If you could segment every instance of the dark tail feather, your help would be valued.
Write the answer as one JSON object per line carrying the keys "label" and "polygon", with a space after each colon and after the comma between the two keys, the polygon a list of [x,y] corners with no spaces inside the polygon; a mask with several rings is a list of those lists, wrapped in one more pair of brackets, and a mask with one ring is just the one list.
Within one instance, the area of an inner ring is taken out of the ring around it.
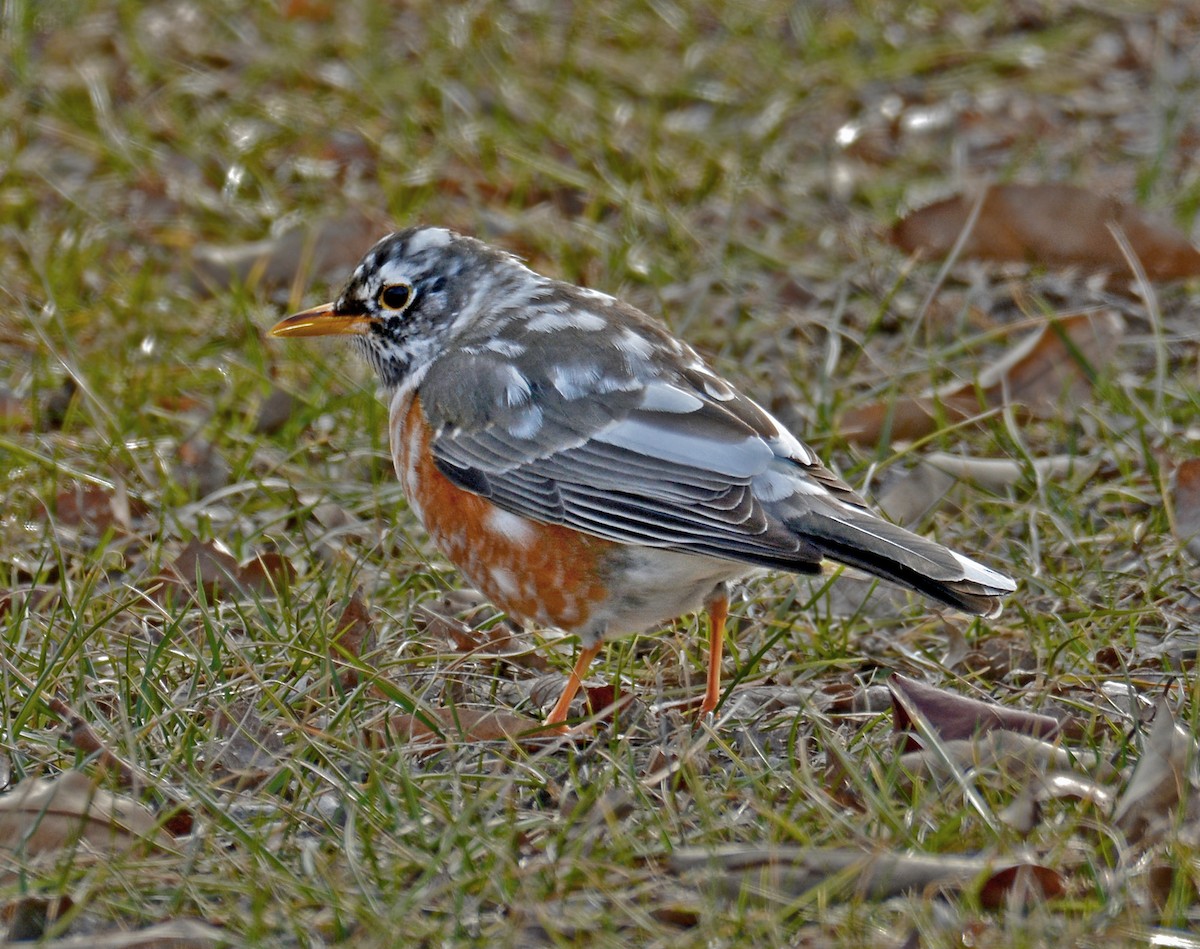
{"label": "dark tail feather", "polygon": [[890,523],[868,512],[832,504],[788,519],[787,524],[831,559],[915,590],[939,602],[972,614],[994,616],[1001,610],[1001,596],[1015,591],[1015,583],[1009,578],[943,546]]}

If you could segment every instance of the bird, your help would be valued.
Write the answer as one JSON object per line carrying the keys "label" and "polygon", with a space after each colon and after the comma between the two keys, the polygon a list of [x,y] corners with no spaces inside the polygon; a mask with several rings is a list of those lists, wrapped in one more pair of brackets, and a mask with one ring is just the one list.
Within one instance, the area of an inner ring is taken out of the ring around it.
{"label": "bird", "polygon": [[709,617],[708,668],[700,716],[717,709],[730,585],[763,568],[816,575],[826,559],[867,572],[969,614],[993,616],[1016,586],[1010,577],[882,518],[808,446],[712,368],[659,320],[613,296],[539,274],[502,249],[443,227],[419,224],[391,233],[366,252],[335,300],[285,317],[269,329],[272,337],[349,336],[377,372],[388,406],[390,452],[409,506],[435,545],[491,603],[514,620],[575,635],[581,646],[561,694],[544,721],[546,730],[566,732],[572,701],[606,640],[649,630],[704,609]]}

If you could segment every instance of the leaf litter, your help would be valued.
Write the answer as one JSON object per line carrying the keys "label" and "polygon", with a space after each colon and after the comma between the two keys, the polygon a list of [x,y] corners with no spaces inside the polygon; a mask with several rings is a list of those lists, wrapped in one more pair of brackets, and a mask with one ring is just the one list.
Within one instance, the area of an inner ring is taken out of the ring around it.
{"label": "leaf litter", "polygon": [[[498,85],[469,70],[560,47],[462,20],[449,60],[465,75],[439,74],[438,20],[405,8],[386,47],[389,78],[419,39],[446,114],[473,116],[449,129],[434,111],[372,113],[370,50],[357,50],[353,75],[310,48],[296,77],[255,31],[208,30],[202,4],[137,16],[120,44],[111,13],[39,38],[50,95],[21,108],[91,101],[98,130],[41,111],[18,135],[17,168],[36,195],[5,182],[10,206],[58,229],[45,277],[6,261],[12,296],[70,295],[76,282],[92,296],[45,310],[84,353],[136,351],[146,327],[171,335],[169,380],[120,371],[96,390],[119,409],[127,394],[143,422],[120,451],[42,363],[25,325],[0,335],[7,392],[22,392],[3,437],[53,460],[36,479],[14,465],[14,497],[58,498],[65,471],[130,476],[127,454],[195,495],[182,527],[154,477],[129,476],[129,491],[164,503],[151,526],[99,494],[65,532],[5,511],[5,539],[19,558],[0,606],[11,637],[7,656],[80,696],[78,721],[57,748],[9,679],[7,753],[18,763],[116,757],[154,775],[150,798],[165,802],[166,777],[187,779],[200,828],[185,901],[240,931],[244,908],[211,896],[233,878],[250,887],[257,829],[303,815],[263,867],[293,867],[266,882],[304,939],[370,935],[368,903],[435,940],[493,938],[520,915],[542,919],[545,935],[643,942],[658,923],[717,944],[782,894],[778,911],[756,917],[777,941],[854,944],[863,917],[881,945],[925,940],[929,931],[997,945],[1048,896],[1067,894],[1054,919],[1165,942],[1196,917],[1187,890],[1192,754],[1179,727],[1149,739],[1141,719],[1159,694],[1186,708],[1195,657],[1193,571],[1179,568],[1191,507],[1170,472],[1195,441],[1183,416],[1195,370],[1194,308],[1187,286],[1165,289],[1161,319],[1124,306],[1112,350],[1052,334],[1098,296],[1060,275],[1024,275],[1046,313],[1008,374],[975,377],[978,365],[1005,361],[967,349],[957,381],[923,393],[906,438],[933,439],[967,463],[924,468],[962,480],[951,519],[935,493],[906,510],[949,542],[1021,575],[1022,590],[995,624],[949,623],[900,599],[889,613],[867,598],[838,614],[795,593],[740,602],[719,728],[697,733],[679,712],[694,692],[677,670],[703,659],[694,623],[615,647],[591,688],[656,695],[577,743],[521,750],[493,709],[537,725],[536,676],[560,685],[569,661],[531,636],[440,598],[458,580],[391,526],[403,515],[386,497],[374,416],[345,409],[356,383],[332,357],[258,371],[262,300],[301,294],[314,265],[281,238],[247,252],[238,239],[268,234],[281,209],[304,204],[316,231],[340,200],[448,221],[489,235],[572,278],[659,305],[718,362],[795,383],[798,420],[861,480],[829,419],[881,391],[846,355],[861,348],[889,380],[920,366],[903,331],[910,313],[953,348],[967,331],[995,336],[1031,325],[1005,308],[1013,269],[958,266],[930,298],[923,268],[904,269],[860,238],[890,212],[877,204],[980,171],[1066,167],[1100,193],[1183,195],[1194,122],[1166,122],[1144,91],[1170,96],[1196,23],[1187,9],[1105,15],[1091,45],[1059,58],[1049,34],[1096,25],[1094,10],[896,12],[883,42],[860,36],[867,49],[928,57],[900,83],[885,78],[830,97],[819,76],[788,98],[802,24],[791,16],[763,35],[793,45],[769,64],[725,41],[749,34],[712,10],[678,87],[651,67],[685,51],[668,44],[638,64],[635,45],[572,46],[594,68],[570,105],[610,104],[621,141],[612,153],[561,138],[549,157],[527,142],[494,141],[489,116],[516,117],[512,130],[539,128],[537,80],[570,68],[514,70]],[[1030,207],[979,205],[981,223],[1018,231],[979,256],[1125,274],[1113,222],[1155,279],[1185,270],[1191,254],[1159,232],[1143,245],[1136,209],[1094,198],[1086,250],[1054,261],[1067,242],[1042,239]],[[922,703],[925,748],[893,750],[880,693],[893,669],[913,681],[1084,718],[1082,732],[997,725],[993,710]],[[271,816],[228,835],[233,790],[213,784],[185,751],[203,738],[236,741],[241,723],[270,753],[244,748],[249,768],[288,779],[256,788]],[[288,446],[249,447],[247,434],[289,431],[291,406],[248,414],[278,370],[282,393],[330,392],[330,406]],[[209,276],[202,319],[163,320],[190,309],[171,270],[183,247],[234,248]],[[153,139],[132,183],[105,160],[127,100],[148,107]],[[869,133],[848,146],[828,190],[809,187],[808,149],[853,122]],[[237,406],[192,443],[160,415],[219,402],[232,382]],[[400,707],[431,734],[416,741],[372,745],[367,730]],[[346,146],[321,105],[350,91],[364,123]],[[324,821],[300,794],[336,773],[344,819]],[[888,877],[862,863],[876,857],[913,883],[879,908],[859,903]],[[789,365],[748,359],[779,309]],[[929,29],[1002,80],[983,90],[956,68],[954,47],[926,44]],[[1002,911],[982,918],[956,900],[923,900],[922,871],[941,894],[967,892]],[[211,137],[212,149],[175,148],[177,108]],[[198,715],[210,694],[245,696],[253,715]],[[808,337],[829,349],[812,385],[794,363]],[[143,300],[129,275],[145,261],[173,279]],[[963,196],[957,221],[925,245],[953,250],[977,198]],[[69,211],[105,208],[101,254]],[[184,83],[154,71],[159,47],[195,65]],[[975,788],[989,820],[1012,802],[1011,823],[981,821],[955,804]],[[594,788],[630,788],[626,802],[585,813]],[[821,784],[838,754],[855,770],[848,790]],[[407,173],[400,198],[376,179],[398,156]],[[1098,477],[1048,462],[1081,454],[1102,459]],[[340,692],[323,676],[353,671],[374,685]],[[225,493],[236,470],[257,496],[240,507]],[[714,861],[713,870],[670,868],[671,851]],[[272,703],[299,712],[300,730],[275,729]],[[214,400],[177,392],[181,364]],[[146,599],[159,563],[177,595]],[[212,95],[257,106],[230,123]],[[338,613],[359,582],[366,618]],[[1027,75],[1065,86],[1062,94],[1029,94]],[[710,49],[743,68],[725,86]],[[1146,359],[1151,334],[1163,340],[1163,374]],[[866,446],[902,437],[883,417]],[[758,884],[789,864],[816,874]],[[21,243],[36,271],[42,250],[33,231]],[[1164,493],[1172,502],[1174,538],[1157,515]],[[170,449],[154,457],[146,444],[188,445],[179,466]],[[1124,851],[1096,841],[1115,832],[1132,840]],[[772,103],[753,100],[764,68]],[[646,128],[660,100],[672,121]],[[287,514],[298,495],[315,519]],[[196,536],[215,540],[173,562]],[[1128,158],[1161,154],[1156,172]],[[659,175],[671,206],[646,189]],[[813,835],[848,847],[801,847]],[[827,221],[819,235],[795,221]]]}

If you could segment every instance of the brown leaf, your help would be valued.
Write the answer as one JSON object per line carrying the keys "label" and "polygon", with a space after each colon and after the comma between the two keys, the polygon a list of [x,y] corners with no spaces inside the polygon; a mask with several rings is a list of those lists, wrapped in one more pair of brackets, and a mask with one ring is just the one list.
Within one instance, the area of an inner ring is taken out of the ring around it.
{"label": "brown leaf", "polygon": [[377,636],[370,613],[362,598],[362,587],[358,586],[336,623],[334,636],[329,645],[329,654],[335,666],[345,667],[341,677],[343,687],[353,689],[359,682],[359,671],[345,662],[347,656],[360,660],[376,648]]}
{"label": "brown leaf", "polygon": [[923,718],[942,740],[968,739],[993,729],[1001,729],[1027,735],[1051,737],[1074,725],[1069,717],[1062,720],[1046,715],[1007,707],[966,697],[895,674],[887,681],[893,697],[894,727],[897,732],[906,732],[913,728],[915,717]]}
{"label": "brown leaf", "polygon": [[512,666],[546,672],[552,668],[551,664],[537,652],[533,643],[521,642],[507,625],[502,623],[483,629],[476,629],[461,621],[421,605],[414,614],[414,621],[419,629],[448,638],[459,651],[484,659],[498,659]]}
{"label": "brown leaf", "polygon": [[939,740],[936,747],[903,753],[898,760],[902,773],[901,787],[910,787],[908,776],[934,782],[942,782],[952,779],[955,771],[996,771],[1022,782],[1039,781],[1038,801],[1074,795],[1091,800],[1102,806],[1111,800],[1112,795],[1082,777],[1072,785],[1057,782],[1046,773],[1058,769],[1065,773],[1080,762],[1097,776],[1112,780],[1116,776],[1111,765],[1091,753],[1079,750],[1071,751],[1035,737],[1001,729],[994,729],[971,739]]}
{"label": "brown leaf", "polygon": [[[1000,261],[1028,262],[1052,267],[1075,266],[1117,272],[1129,271],[1129,264],[1110,228],[1120,230],[1151,279],[1182,279],[1200,274],[1200,252],[1172,226],[1153,221],[1140,209],[1078,187],[1054,183],[1030,185],[1013,184],[990,186],[986,192],[971,230],[960,247],[960,257]],[[894,226],[890,239],[907,252],[921,251],[937,256],[947,256],[959,240],[979,202],[978,195],[963,195],[949,198],[912,212]]]}
{"label": "brown leaf", "polygon": [[91,932],[80,935],[54,938],[51,944],[57,949],[214,949],[235,944],[228,931],[198,919],[183,918],[160,923],[139,930],[130,930],[123,927],[111,932]]}
{"label": "brown leaf", "polygon": [[1186,460],[1177,466],[1174,476],[1174,524],[1176,537],[1196,561],[1200,563],[1200,458]]}
{"label": "brown leaf", "polygon": [[224,547],[215,541],[200,541],[193,537],[178,556],[157,579],[161,584],[153,594],[162,600],[174,589],[182,588],[189,591],[203,589],[207,598],[217,598],[233,593],[252,593],[262,596],[271,596],[294,581],[296,574],[295,568],[286,557],[276,551],[267,551],[257,554],[240,565]]}
{"label": "brown leaf", "polygon": [[199,245],[192,250],[192,264],[195,289],[213,292],[237,283],[269,290],[306,286],[314,282],[329,282],[339,279],[356,263],[366,248],[390,229],[386,218],[373,212],[351,210],[327,220],[307,223],[290,229],[275,237],[252,243],[230,246]]}
{"label": "brown leaf", "polygon": [[266,780],[278,770],[285,745],[273,726],[263,721],[252,703],[244,698],[238,698],[228,705],[219,706],[212,715],[212,728],[215,739],[206,743],[204,756],[215,772],[233,779],[234,786],[239,789],[257,786]]}
{"label": "brown leaf", "polygon": [[278,551],[268,550],[257,553],[237,568],[236,577],[238,583],[243,587],[254,590],[266,595],[272,595],[278,591],[291,585],[297,576],[297,571],[288,558]]}
{"label": "brown leaf", "polygon": [[1196,760],[1197,746],[1196,740],[1189,730],[1178,723],[1165,700],[1160,700],[1156,708],[1152,727],[1146,738],[1141,756],[1114,810],[1112,822],[1125,833],[1127,840],[1135,843],[1156,835],[1171,825],[1174,810],[1190,788],[1190,772]]}
{"label": "brown leaf", "polygon": [[983,884],[978,894],[981,905],[988,909],[998,910],[1004,908],[1010,901],[1012,897],[1033,896],[1039,899],[1052,899],[1064,896],[1066,892],[1066,881],[1062,875],[1049,867],[1033,864],[1021,864],[1004,868],[991,875]]}
{"label": "brown leaf", "polygon": [[82,841],[95,850],[106,853],[121,853],[135,850],[170,849],[170,839],[158,825],[155,815],[137,801],[96,787],[82,772],[68,771],[51,778],[27,778],[7,794],[0,796],[0,855],[6,863],[60,850]]}
{"label": "brown leaf", "polygon": [[236,578],[238,567],[236,559],[222,546],[215,541],[202,542],[193,537],[164,573],[162,579],[175,581],[189,589],[203,589],[208,597],[214,597],[222,586],[227,588]]}
{"label": "brown leaf", "polygon": [[296,403],[293,395],[275,385],[260,405],[254,428],[254,434],[272,435],[284,427],[290,419],[294,411]]}
{"label": "brown leaf", "polygon": [[1036,416],[1052,414],[1061,404],[1081,402],[1089,393],[1096,368],[1109,362],[1124,331],[1123,319],[1113,310],[1069,314],[1052,319],[1038,332],[1031,335],[1014,347],[1007,355],[980,373],[976,383],[954,382],[918,396],[875,403],[849,411],[842,418],[838,430],[846,439],[859,444],[878,444],[886,434],[891,440],[913,440],[936,432],[944,420],[951,423],[968,420],[985,411],[1013,404]]}
{"label": "brown leaf", "polygon": [[438,745],[468,742],[510,740],[543,742],[548,737],[541,723],[528,717],[499,710],[481,710],[459,707],[442,707],[424,710],[424,715],[404,714],[391,716],[387,726],[389,733],[407,741]]}
{"label": "brown leaf", "polygon": [[[1005,867],[989,857],[973,855],[917,854],[890,851],[866,852],[849,848],[829,848],[790,846],[751,846],[735,845],[712,848],[679,848],[665,859],[669,870],[709,883],[730,898],[740,898],[749,893],[759,893],[775,900],[791,901],[821,884],[834,884],[847,896],[861,896],[878,901],[909,892],[921,892],[932,886],[966,889],[986,873],[989,880],[1033,865],[1010,860]],[[1066,888],[1062,878],[1050,871],[1054,879],[1047,878],[1047,895],[1058,895]],[[1037,873],[1035,877],[1041,881],[1045,874]]]}
{"label": "brown leaf", "polygon": [[127,532],[131,530],[133,518],[145,516],[147,508],[143,502],[129,497],[122,484],[118,483],[114,490],[96,484],[81,484],[60,490],[55,498],[54,516],[59,524],[70,526],[87,526],[100,533],[112,526]]}

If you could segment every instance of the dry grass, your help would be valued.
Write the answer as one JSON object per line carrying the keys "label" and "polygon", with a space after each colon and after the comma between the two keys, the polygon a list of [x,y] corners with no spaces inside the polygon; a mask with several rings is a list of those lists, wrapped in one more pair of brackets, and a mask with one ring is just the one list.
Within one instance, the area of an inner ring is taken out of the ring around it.
{"label": "dry grass", "polygon": [[[953,780],[913,780],[899,764],[883,682],[894,672],[1021,709],[1072,713],[1084,725],[1065,745],[1126,770],[1102,785],[1128,792],[1130,767],[1146,758],[1143,721],[1159,696],[1195,731],[1196,567],[1172,537],[1171,475],[1200,439],[1200,364],[1193,284],[1154,285],[1153,298],[1076,274],[960,263],[940,283],[936,265],[908,261],[881,238],[902,210],[977,180],[1062,180],[1141,203],[1188,230],[1200,197],[1195,161],[1200,22],[1187,3],[1102,10],[1065,3],[940,5],[431,3],[79,3],[7,5],[0,30],[0,479],[0,677],[5,713],[0,758],[12,780],[101,767],[60,724],[65,702],[137,776],[135,793],[165,816],[174,801],[194,823],[169,852],[97,860],[72,850],[0,878],[0,897],[21,908],[33,897],[70,896],[58,930],[78,934],[198,916],[244,944],[958,945],[1143,944],[1154,928],[1196,925],[1197,841],[1190,802],[1145,805],[1166,827],[1134,836],[1102,806],[1048,794],[1032,822],[1009,819],[1036,781],[1026,768],[957,768]],[[384,410],[349,351],[266,342],[263,331],[287,308],[321,300],[387,220],[442,222],[507,246],[542,271],[617,293],[664,318],[858,483],[877,494],[934,449],[1021,461],[1022,476],[996,490],[961,484],[918,528],[1019,577],[1021,588],[1000,620],[968,623],[879,590],[777,577],[749,585],[738,603],[719,725],[695,732],[681,704],[702,689],[703,641],[694,622],[611,646],[594,670],[633,698],[618,720],[575,745],[453,741],[435,754],[397,738],[397,717],[494,708],[537,718],[569,666],[572,646],[517,632],[501,657],[462,649],[502,624],[426,546],[388,469]],[[1005,411],[915,443],[856,448],[837,434],[846,410],[977,373],[1005,352],[1004,329],[1047,313],[1103,305],[1122,313],[1127,333],[1087,395],[1034,422]],[[685,872],[667,862],[673,852],[728,844],[1029,859],[1062,875],[1064,895],[991,906],[981,877],[873,900],[832,869],[816,885],[736,873],[724,862]],[[281,271],[244,270],[231,282],[192,262],[301,223],[339,221],[338,254],[323,263],[286,250]],[[240,564],[274,550],[296,573],[256,579],[194,592],[195,561],[169,595],[154,591],[192,539],[222,543]],[[344,607],[360,585],[377,641],[360,656],[331,650]],[[1060,454],[1101,460],[1092,475],[1039,478],[1033,460]]]}

